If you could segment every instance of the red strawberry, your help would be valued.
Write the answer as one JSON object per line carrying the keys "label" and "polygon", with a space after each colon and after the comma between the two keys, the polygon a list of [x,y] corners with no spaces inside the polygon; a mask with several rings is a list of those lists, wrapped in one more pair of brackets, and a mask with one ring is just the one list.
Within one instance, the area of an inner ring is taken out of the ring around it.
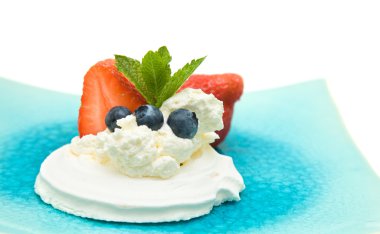
{"label": "red strawberry", "polygon": [[127,106],[132,112],[141,105],[146,104],[145,100],[135,87],[123,74],[119,72],[115,66],[115,62],[112,58],[107,60],[101,61],[92,66],[86,74],[84,78],[83,89],[81,100],[81,105],[79,110],[78,125],[79,134],[81,137],[88,134],[95,134],[106,129],[105,120],[105,116],[112,107],[117,106]]}
{"label": "red strawberry", "polygon": [[240,75],[234,74],[229,73],[227,74],[205,75],[192,75],[184,84],[180,89],[180,91],[186,88],[193,88],[200,89],[206,93],[210,94],[211,93],[217,98],[223,102],[224,106],[224,111],[223,118],[224,128],[216,133],[221,137],[211,145],[216,146],[224,140],[230,128],[233,112],[234,105],[236,101],[240,99],[243,91],[243,80]]}

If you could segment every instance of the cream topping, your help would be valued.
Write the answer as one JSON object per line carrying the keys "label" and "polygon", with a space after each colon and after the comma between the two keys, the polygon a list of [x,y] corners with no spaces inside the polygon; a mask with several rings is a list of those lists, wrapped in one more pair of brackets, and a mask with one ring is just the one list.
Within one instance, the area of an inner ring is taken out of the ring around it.
{"label": "cream topping", "polygon": [[[217,99],[211,94],[205,94],[202,90],[188,88],[166,100],[161,107],[165,120],[162,128],[157,131],[153,131],[144,125],[138,126],[134,115],[130,115],[117,121],[119,127],[112,133],[106,130],[95,135],[88,135],[81,138],[75,137],[71,143],[71,149],[73,153],[80,156],[85,154],[89,154],[93,155],[103,162],[108,162],[122,173],[132,177],[140,177],[147,176],[164,178],[168,178],[176,174],[180,169],[180,164],[186,162],[198,150],[203,146],[211,143],[218,139],[218,135],[214,132],[223,128],[223,103]],[[193,139],[187,139],[177,137],[166,123],[166,119],[171,112],[180,108],[185,108],[196,113],[198,120],[199,127],[197,133]]]}

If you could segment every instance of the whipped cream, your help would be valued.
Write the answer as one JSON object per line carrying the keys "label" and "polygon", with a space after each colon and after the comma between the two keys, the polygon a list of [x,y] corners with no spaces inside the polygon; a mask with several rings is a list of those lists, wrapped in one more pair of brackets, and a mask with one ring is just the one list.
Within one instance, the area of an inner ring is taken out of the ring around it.
{"label": "whipped cream", "polygon": [[79,157],[73,154],[70,145],[65,145],[52,153],[43,163],[35,184],[35,192],[39,194],[43,201],[58,209],[78,216],[109,221],[132,222],[142,223],[149,222],[162,222],[186,220],[209,213],[213,207],[227,201],[240,201],[239,193],[245,188],[242,177],[235,168],[231,158],[219,154],[209,145],[203,147],[187,162],[181,168],[177,174],[169,179],[164,179],[148,177],[134,178],[121,174],[109,164],[102,164],[90,157]]}
{"label": "whipped cream", "polygon": [[[214,142],[219,136],[214,132],[223,128],[223,103],[216,98],[211,94],[206,94],[199,89],[194,89],[188,88],[173,96],[165,101],[160,109],[165,117],[164,125],[157,131],[153,131],[144,125],[138,126],[134,115],[130,115],[117,121],[118,128],[112,133],[106,130],[96,135],[88,135],[81,138],[75,137],[71,143],[71,149],[73,153],[79,156],[93,155],[101,162],[108,162],[122,173],[132,177],[139,177],[148,176],[164,178],[168,178],[176,174],[180,169],[180,164],[185,162],[190,159],[193,154],[203,146]],[[186,139],[178,137],[173,133],[170,127],[166,124],[166,120],[171,112],[180,108],[184,108],[196,113],[199,125],[197,133],[192,139]]]}

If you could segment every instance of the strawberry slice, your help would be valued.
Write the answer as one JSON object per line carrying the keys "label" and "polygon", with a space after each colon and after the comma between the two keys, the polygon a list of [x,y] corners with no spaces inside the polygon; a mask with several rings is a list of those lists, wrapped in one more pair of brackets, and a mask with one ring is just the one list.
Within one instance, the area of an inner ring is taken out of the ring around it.
{"label": "strawberry slice", "polygon": [[112,58],[107,60],[101,61],[92,66],[86,74],[84,78],[83,89],[81,100],[81,105],[79,110],[78,127],[80,137],[89,134],[95,134],[106,129],[105,120],[105,116],[112,107],[117,106],[124,106],[131,110],[132,112],[141,105],[147,104],[145,100],[135,87],[123,74],[119,72],[115,66],[115,62]]}
{"label": "strawberry slice", "polygon": [[192,75],[184,84],[180,89],[179,92],[186,88],[191,88],[200,89],[204,92],[209,94],[211,93],[217,98],[223,102],[224,108],[223,118],[224,128],[221,130],[216,132],[220,138],[211,145],[216,146],[224,140],[228,133],[230,128],[233,114],[234,105],[237,100],[239,100],[243,92],[243,81],[242,77],[236,74],[228,73],[227,74],[205,75]]}

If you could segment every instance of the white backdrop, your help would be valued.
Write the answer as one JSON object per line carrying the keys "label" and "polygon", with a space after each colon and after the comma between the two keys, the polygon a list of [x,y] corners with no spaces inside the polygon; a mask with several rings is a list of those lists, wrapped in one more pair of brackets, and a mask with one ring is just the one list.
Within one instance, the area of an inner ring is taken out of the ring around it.
{"label": "white backdrop", "polygon": [[234,72],[240,74],[245,78],[245,91],[265,89],[317,78],[322,78],[327,80],[333,96],[348,128],[355,141],[380,176],[380,81],[380,1],[372,1],[207,1],[203,0],[181,1],[45,1],[38,0],[26,1],[10,1],[0,0],[0,76],[30,84],[64,92],[80,94],[83,76],[88,68],[97,61],[110,57],[117,53],[140,59],[148,49],[156,49],[162,45],[166,45],[173,56],[173,70],[193,58],[209,55],[206,60],[196,72],[201,73],[215,73]]}

